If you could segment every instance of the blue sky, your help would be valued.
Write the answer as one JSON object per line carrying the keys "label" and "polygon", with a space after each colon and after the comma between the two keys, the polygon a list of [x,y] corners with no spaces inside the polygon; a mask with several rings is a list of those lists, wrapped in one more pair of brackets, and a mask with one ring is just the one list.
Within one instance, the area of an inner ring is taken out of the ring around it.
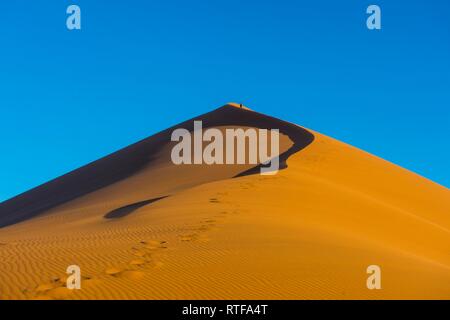
{"label": "blue sky", "polygon": [[[450,186],[449,152],[450,110],[450,1],[365,1],[357,0],[335,1],[194,0],[110,1],[77,0],[69,1],[17,1],[0,2],[0,112],[1,116],[0,201],[4,200],[182,121],[232,101],[244,103],[251,108],[316,130],[384,158],[446,186]],[[80,5],[82,12],[82,31],[69,31],[66,27],[66,7],[71,4]],[[382,9],[382,31],[369,31],[366,27],[366,7],[377,3]]]}

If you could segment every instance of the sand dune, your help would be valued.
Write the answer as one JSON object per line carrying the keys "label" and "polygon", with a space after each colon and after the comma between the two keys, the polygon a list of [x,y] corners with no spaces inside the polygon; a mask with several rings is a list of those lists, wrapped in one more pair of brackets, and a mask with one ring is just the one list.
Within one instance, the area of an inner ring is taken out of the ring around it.
{"label": "sand dune", "polygon": [[[0,299],[339,299],[450,298],[450,194],[448,189],[372,155],[307,129],[230,104],[171,128],[32,190],[0,204]],[[202,119],[205,127],[228,128],[279,128],[281,135],[280,156],[284,169],[272,176],[262,176],[254,165],[211,165],[175,166],[170,159],[170,133],[178,127],[193,129],[193,121]],[[80,265],[83,277],[82,290],[70,290],[65,287],[65,269],[72,264]],[[366,289],[366,267],[373,263],[382,267],[382,290]]]}

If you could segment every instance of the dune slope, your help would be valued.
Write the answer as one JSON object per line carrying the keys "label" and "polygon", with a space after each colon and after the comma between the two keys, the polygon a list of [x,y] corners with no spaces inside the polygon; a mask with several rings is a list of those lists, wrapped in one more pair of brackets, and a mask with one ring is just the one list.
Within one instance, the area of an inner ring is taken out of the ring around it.
{"label": "dune slope", "polygon": [[[233,105],[228,105],[164,131],[116,153],[0,204],[0,299],[339,299],[450,298],[450,195],[449,190],[417,175],[360,150],[310,130]],[[279,128],[281,134],[280,155],[285,169],[272,176],[263,176],[251,165],[210,165],[174,166],[170,159],[170,134],[177,126],[192,130],[193,120],[202,119],[205,127],[230,128]],[[83,277],[82,290],[69,290],[64,286],[66,267],[73,264],[80,265]],[[373,264],[380,265],[382,272],[382,290],[368,290],[366,267]]]}

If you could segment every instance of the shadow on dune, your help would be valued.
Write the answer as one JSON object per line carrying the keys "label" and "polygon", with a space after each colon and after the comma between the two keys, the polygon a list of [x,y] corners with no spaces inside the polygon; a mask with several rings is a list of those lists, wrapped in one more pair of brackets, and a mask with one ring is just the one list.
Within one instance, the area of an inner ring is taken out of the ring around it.
{"label": "shadow on dune", "polygon": [[[280,126],[280,132],[288,136],[293,143],[292,147],[283,153],[279,155],[279,170],[287,168],[287,159],[292,155],[301,150],[314,140],[314,136],[304,129],[296,125],[283,121],[273,118],[273,121],[277,121]],[[259,174],[262,167],[266,167],[266,165],[260,164],[235,176],[235,178],[254,174]]]}
{"label": "shadow on dune", "polygon": [[119,208],[109,212],[103,216],[107,219],[111,219],[120,218],[126,216],[140,208],[150,204],[168,197],[169,196],[163,196],[161,197],[155,198],[135,203],[125,206]]}
{"label": "shadow on dune", "polygon": [[[178,128],[184,128],[193,132],[194,120],[203,120],[203,128],[222,126],[244,126],[265,129],[279,129],[281,133],[286,134],[295,143],[292,147],[281,155],[280,161],[281,167],[286,167],[286,161],[289,156],[307,146],[314,140],[313,134],[303,128],[287,122],[249,110],[234,107],[226,104],[222,107],[174,126],[107,156],[26,192],[4,202],[0,203],[0,228],[30,219],[58,206],[122,180],[137,173],[145,167],[151,165],[159,151],[170,142],[172,131]],[[259,173],[259,166],[241,173],[237,176]]]}

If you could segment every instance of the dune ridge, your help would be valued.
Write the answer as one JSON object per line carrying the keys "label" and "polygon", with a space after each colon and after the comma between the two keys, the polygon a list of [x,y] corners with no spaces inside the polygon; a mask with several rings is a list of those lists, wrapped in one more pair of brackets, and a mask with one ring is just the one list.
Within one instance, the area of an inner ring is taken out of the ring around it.
{"label": "dune ridge", "polygon": [[[228,105],[182,123],[10,200],[0,204],[0,299],[418,299],[450,299],[450,195],[448,189],[377,157],[311,130],[252,111],[235,104]],[[170,131],[180,127],[192,130],[193,120],[202,119],[205,127],[230,128],[235,127],[280,128],[281,137],[280,157],[288,165],[275,176],[261,176],[252,165],[175,166],[170,163]],[[80,265],[83,277],[81,290],[68,290],[64,284],[66,267],[72,264]],[[366,289],[367,265],[378,264],[382,270],[382,290]]]}
{"label": "dune ridge", "polygon": [[226,126],[246,126],[267,129],[273,126],[279,127],[282,134],[295,135],[292,139],[296,144],[281,157],[280,164],[291,154],[303,148],[313,141],[313,136],[308,131],[283,121],[265,115],[259,114],[247,108],[240,109],[234,104],[228,104],[218,109],[191,119],[163,131],[103,158],[17,196],[4,202],[0,203],[0,228],[12,224],[31,218],[55,207],[125,179],[158,162],[156,155],[169,144],[171,133],[178,128],[184,128],[193,132],[193,120],[202,120],[204,128]]}

